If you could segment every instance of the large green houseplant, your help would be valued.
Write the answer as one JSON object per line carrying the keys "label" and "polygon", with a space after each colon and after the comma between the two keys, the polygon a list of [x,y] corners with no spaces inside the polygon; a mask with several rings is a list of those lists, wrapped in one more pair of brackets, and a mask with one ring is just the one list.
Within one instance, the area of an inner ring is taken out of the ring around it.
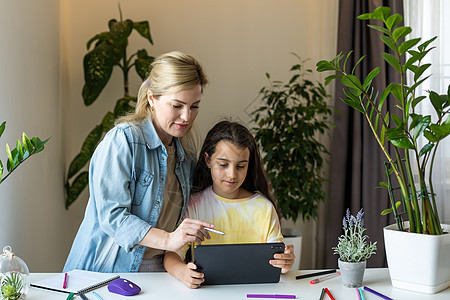
{"label": "large green houseplant", "polygon": [[[391,14],[390,7],[379,7],[372,12],[361,15],[357,18],[364,20],[377,20],[384,26],[372,25],[367,26],[382,33],[381,41],[395,53],[382,53],[384,60],[400,74],[400,82],[391,82],[384,90],[377,92],[372,86],[372,81],[380,71],[379,67],[375,68],[361,80],[354,75],[355,68],[364,57],[359,60],[355,66],[349,67],[346,63],[351,52],[347,55],[340,54],[330,61],[321,61],[316,64],[318,72],[331,71],[336,73],[326,78],[326,83],[339,79],[344,87],[346,97],[343,101],[364,115],[375,137],[389,164],[389,172],[395,175],[402,193],[402,202],[395,201],[391,195],[391,208],[387,209],[385,213],[393,212],[399,230],[408,230],[415,233],[425,233],[440,236],[443,232],[440,222],[433,189],[433,163],[439,143],[450,134],[450,85],[447,94],[440,95],[430,90],[428,97],[416,95],[416,90],[427,78],[422,76],[431,65],[423,63],[424,57],[433,49],[430,45],[436,38],[421,42],[421,38],[405,39],[412,31],[411,27],[401,26],[402,16],[398,14]],[[421,115],[416,110],[417,105],[424,101],[430,101],[437,116],[434,120],[430,115]],[[398,101],[396,106],[398,110],[390,111],[386,106],[386,99],[390,93]],[[404,227],[402,217],[398,212],[400,204],[406,212],[409,222],[409,228]],[[418,168],[418,182],[414,180],[412,169],[413,164]],[[419,141],[422,137],[428,142],[421,148]],[[406,77],[409,72],[413,81],[409,86]],[[389,146],[393,148],[393,153],[388,151]]]}
{"label": "large green houseplant", "polygon": [[87,42],[88,51],[94,43],[94,47],[85,55],[83,64],[85,83],[83,88],[82,95],[86,106],[91,105],[98,97],[110,79],[114,67],[118,67],[122,71],[123,77],[123,97],[117,100],[113,112],[108,111],[103,118],[100,124],[95,127],[88,135],[85,140],[80,151],[70,164],[65,181],[66,200],[65,205],[67,209],[78,197],[88,184],[88,172],[84,168],[92,156],[95,149],[105,133],[112,127],[116,118],[132,110],[136,101],[136,96],[130,96],[129,89],[129,72],[133,67],[142,80],[146,79],[149,66],[154,59],[154,56],[149,56],[146,50],[142,49],[130,55],[127,54],[128,39],[134,29],[151,44],[153,44],[148,21],[134,22],[128,19],[123,20],[121,11],[119,6],[120,16],[120,21],[113,19],[108,22],[109,31],[103,32],[96,35]]}
{"label": "large green houseplant", "polygon": [[315,83],[307,78],[312,71],[304,67],[305,61],[298,57],[299,63],[295,64],[290,71],[294,73],[288,82],[272,81],[268,72],[266,76],[269,80],[269,85],[262,88],[259,93],[259,100],[263,103],[252,113],[255,137],[262,151],[264,163],[273,187],[273,191],[278,203],[279,214],[286,219],[291,219],[295,222],[300,215],[304,220],[317,217],[318,204],[326,198],[323,189],[323,170],[324,156],[328,155],[328,151],[319,138],[328,130],[331,123],[328,117],[332,112],[327,103],[328,96],[325,89],[321,83]]}
{"label": "large green houseplant", "polygon": [[[0,159],[0,184],[6,180],[12,173],[15,170],[26,160],[32,156],[44,150],[44,144],[51,138],[41,141],[38,137],[34,137],[30,140],[25,133],[22,133],[21,139],[17,139],[16,148],[11,149],[8,143],[6,143],[6,148],[7,160],[6,165],[8,173],[2,178],[4,171],[4,165]],[[1,137],[6,127],[6,120],[0,126],[0,137]]]}

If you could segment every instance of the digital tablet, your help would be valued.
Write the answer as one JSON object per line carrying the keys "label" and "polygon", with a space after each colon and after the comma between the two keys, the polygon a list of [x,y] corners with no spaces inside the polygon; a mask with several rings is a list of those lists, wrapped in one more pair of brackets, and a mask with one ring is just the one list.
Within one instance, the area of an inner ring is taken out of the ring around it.
{"label": "digital tablet", "polygon": [[202,285],[242,284],[265,283],[275,283],[279,282],[281,270],[269,264],[269,260],[273,259],[274,253],[283,253],[285,247],[284,243],[247,243],[245,244],[222,244],[198,245],[194,247],[194,263],[198,266],[198,271],[204,273],[205,277],[205,281]]}

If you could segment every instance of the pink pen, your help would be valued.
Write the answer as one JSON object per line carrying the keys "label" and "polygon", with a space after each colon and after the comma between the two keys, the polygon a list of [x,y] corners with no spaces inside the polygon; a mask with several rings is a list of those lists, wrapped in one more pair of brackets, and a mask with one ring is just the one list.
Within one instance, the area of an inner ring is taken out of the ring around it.
{"label": "pink pen", "polygon": [[337,272],[335,273],[321,277],[315,279],[310,281],[310,284],[315,284],[323,281],[340,275],[340,272]]}
{"label": "pink pen", "polygon": [[63,289],[66,289],[67,287],[67,283],[68,275],[66,272],[64,276]]}

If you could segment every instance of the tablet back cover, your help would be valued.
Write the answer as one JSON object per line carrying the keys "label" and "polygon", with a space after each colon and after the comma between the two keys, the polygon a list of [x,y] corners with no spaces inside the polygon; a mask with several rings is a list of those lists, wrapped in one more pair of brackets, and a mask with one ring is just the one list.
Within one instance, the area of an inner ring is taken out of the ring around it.
{"label": "tablet back cover", "polygon": [[262,283],[275,283],[279,282],[281,270],[269,264],[269,260],[273,259],[274,253],[284,253],[284,243],[248,243],[246,244],[229,244],[199,245],[194,247],[194,262],[197,266],[199,271],[205,274],[205,282],[201,285],[222,284],[239,284]]}

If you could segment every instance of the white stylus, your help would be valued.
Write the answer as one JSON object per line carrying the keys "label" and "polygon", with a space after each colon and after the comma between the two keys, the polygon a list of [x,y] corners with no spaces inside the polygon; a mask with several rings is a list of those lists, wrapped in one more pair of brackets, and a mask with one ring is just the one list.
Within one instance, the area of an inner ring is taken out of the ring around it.
{"label": "white stylus", "polygon": [[214,233],[222,235],[226,235],[224,232],[217,230],[209,228],[207,228],[205,227],[206,230]]}

